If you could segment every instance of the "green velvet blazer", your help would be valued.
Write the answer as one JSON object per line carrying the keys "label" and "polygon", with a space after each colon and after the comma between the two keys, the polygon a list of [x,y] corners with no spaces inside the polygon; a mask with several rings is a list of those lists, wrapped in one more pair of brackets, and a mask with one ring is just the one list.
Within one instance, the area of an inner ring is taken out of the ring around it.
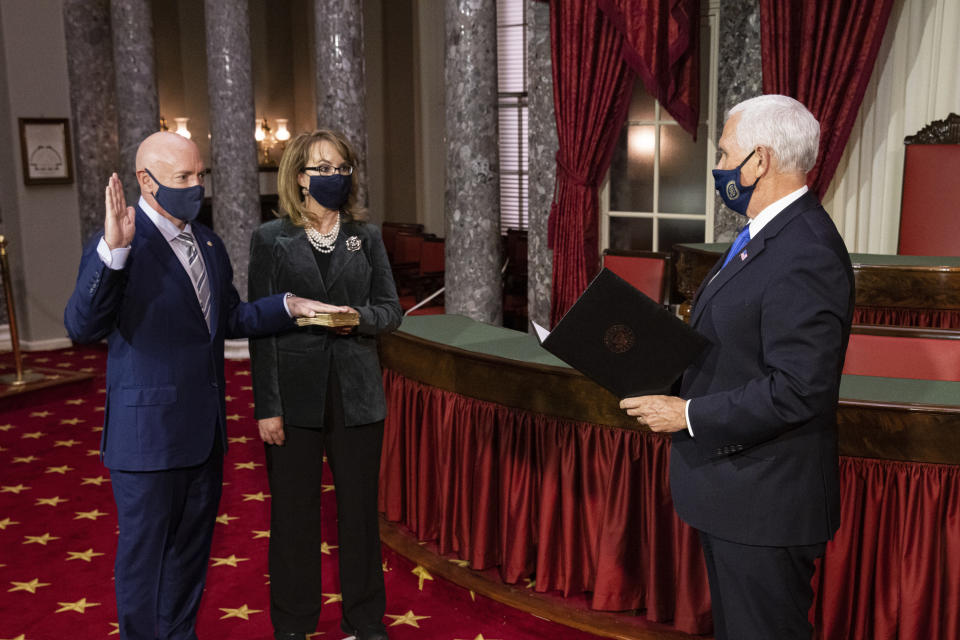
{"label": "green velvet blazer", "polygon": [[250,345],[256,419],[283,416],[285,424],[311,428],[323,426],[329,371],[335,366],[340,383],[346,426],[353,426],[384,420],[386,409],[376,335],[393,330],[401,324],[402,312],[379,227],[369,224],[341,220],[341,229],[331,256],[326,278],[322,277],[305,231],[285,217],[263,224],[252,236],[248,281],[250,302],[277,293],[291,292],[296,295],[335,305],[348,305],[360,312],[359,326],[350,336],[340,336],[323,327],[299,327],[268,337],[252,339]]}

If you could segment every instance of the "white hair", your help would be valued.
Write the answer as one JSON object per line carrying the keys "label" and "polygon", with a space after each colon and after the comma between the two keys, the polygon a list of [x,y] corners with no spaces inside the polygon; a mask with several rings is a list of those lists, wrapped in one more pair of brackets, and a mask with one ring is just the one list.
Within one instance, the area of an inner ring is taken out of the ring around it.
{"label": "white hair", "polygon": [[820,134],[820,126],[813,114],[800,102],[788,96],[771,94],[758,96],[739,103],[728,111],[727,118],[740,114],[736,129],[736,140],[742,150],[752,150],[759,146],[767,147],[776,158],[779,170],[785,173],[808,173],[816,163]]}

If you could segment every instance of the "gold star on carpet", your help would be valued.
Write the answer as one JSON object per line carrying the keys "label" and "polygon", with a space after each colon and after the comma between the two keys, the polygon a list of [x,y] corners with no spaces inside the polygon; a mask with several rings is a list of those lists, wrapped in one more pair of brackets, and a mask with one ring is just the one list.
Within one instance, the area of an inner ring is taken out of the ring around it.
{"label": "gold star on carpet", "polygon": [[321,593],[326,599],[323,603],[324,605],[338,602],[342,602],[342,593]]}
{"label": "gold star on carpet", "polygon": [[44,533],[43,535],[39,536],[25,536],[25,541],[21,544],[30,544],[35,543],[40,544],[44,546],[50,541],[60,539],[60,537],[52,536],[48,533]]}
{"label": "gold star on carpet", "polygon": [[322,541],[321,546],[321,553],[328,555],[330,555],[330,551],[333,549],[337,549],[339,545],[329,545],[326,541]]}
{"label": "gold star on carpet", "polygon": [[98,359],[99,355],[94,354],[83,355],[83,359],[88,360],[94,360]]}
{"label": "gold star on carpet", "polygon": [[395,620],[389,626],[395,626],[404,624],[419,628],[418,620],[430,618],[430,616],[416,616],[411,609],[407,613],[400,616],[387,614],[386,616]]}
{"label": "gold star on carpet", "polygon": [[96,556],[101,556],[105,553],[95,552],[91,548],[87,550],[82,552],[76,552],[68,551],[67,553],[68,555],[67,560],[83,560],[87,562],[91,562],[92,558]]}
{"label": "gold star on carpet", "polygon": [[388,561],[384,560],[382,563],[382,571],[385,573],[393,570],[388,567]]}
{"label": "gold star on carpet", "polygon": [[44,418],[49,416],[52,415],[52,412],[44,410],[45,411],[38,411],[32,412],[30,413],[30,417],[37,417]]}
{"label": "gold star on carpet", "polygon": [[68,611],[76,611],[80,613],[85,613],[85,608],[98,606],[101,604],[92,602],[88,603],[84,597],[75,602],[57,602],[62,607],[55,612],[58,613]]}
{"label": "gold star on carpet", "polygon": [[68,440],[61,440],[55,441],[54,446],[61,447],[71,447],[82,442],[78,440],[70,439]]}
{"label": "gold star on carpet", "polygon": [[21,591],[26,591],[32,594],[35,594],[37,589],[41,587],[49,586],[51,583],[41,583],[36,577],[34,579],[28,582],[24,582],[10,581],[13,587],[7,590],[8,592]]}
{"label": "gold star on carpet", "polygon": [[33,455],[28,455],[30,456],[16,457],[13,458],[12,462],[17,463],[29,463],[38,460],[39,458]]}
{"label": "gold star on carpet", "polygon": [[38,439],[46,435],[46,433],[40,431],[34,432],[26,433],[21,436],[21,439]]}
{"label": "gold star on carpet", "polygon": [[67,368],[72,366],[72,363],[66,362],[60,362],[62,363],[57,363],[55,366],[62,368]]}
{"label": "gold star on carpet", "polygon": [[230,395],[226,395],[225,397],[225,401],[228,402],[234,400],[234,396]]}
{"label": "gold star on carpet", "polygon": [[59,374],[46,374],[45,379],[48,380],[56,380],[61,378],[62,376]]}
{"label": "gold star on carpet", "polygon": [[433,578],[427,570],[426,568],[418,564],[411,572],[418,577],[418,589],[422,592],[425,579],[426,580],[433,580]]}
{"label": "gold star on carpet", "polygon": [[0,493],[11,493],[18,494],[24,490],[28,490],[31,488],[22,484],[12,485],[4,486],[0,487]]}
{"label": "gold star on carpet", "polygon": [[64,475],[69,471],[73,470],[74,468],[67,465],[63,465],[58,467],[47,467],[45,473],[55,473],[59,474]]}
{"label": "gold star on carpet", "polygon": [[93,509],[95,510],[84,512],[75,512],[75,519],[89,519],[94,521],[98,518],[108,514],[105,512],[100,512],[99,509]]}
{"label": "gold star on carpet", "polygon": [[234,463],[235,470],[246,469],[252,470],[259,466],[263,466],[261,464],[256,462],[251,461],[247,462]]}
{"label": "gold star on carpet", "polygon": [[103,431],[103,427],[101,426],[96,426],[91,428],[91,431],[95,433],[98,433]]}
{"label": "gold star on carpet", "polygon": [[322,493],[330,492],[335,490],[335,485],[331,484],[322,484]]}
{"label": "gold star on carpet", "polygon": [[90,373],[94,373],[95,369],[91,367],[84,367],[79,369],[80,372]]}
{"label": "gold star on carpet", "polygon": [[0,431],[4,431],[4,432],[8,431],[13,428],[14,428],[14,424],[3,424],[5,425],[0,425]]}
{"label": "gold star on carpet", "polygon": [[106,392],[106,388],[100,388],[96,391],[99,393],[105,394]]}
{"label": "gold star on carpet", "polygon": [[113,629],[108,635],[119,635],[119,624],[117,623],[112,622],[110,623],[109,623]]}
{"label": "gold star on carpet", "polygon": [[228,442],[231,444],[244,444],[253,438],[246,436],[236,436],[234,437],[228,437]]}
{"label": "gold star on carpet", "polygon": [[21,634],[11,639],[8,640],[26,640],[26,638],[24,634]]}
{"label": "gold star on carpet", "polygon": [[2,520],[0,520],[0,530],[5,530],[8,526],[17,525],[21,523],[17,521],[13,521],[8,517],[6,517]]}
{"label": "gold star on carpet", "polygon": [[525,584],[526,582],[525,588],[529,589],[533,588],[536,584],[536,580],[531,578],[524,578]]}
{"label": "gold star on carpet", "polygon": [[86,455],[89,456],[99,455],[101,450],[97,449],[87,449],[86,451]]}
{"label": "gold star on carpet", "polygon": [[223,558],[219,557],[211,557],[212,565],[213,567],[222,566],[230,566],[236,568],[239,562],[250,560],[247,558],[237,558],[233,553],[228,557]]}
{"label": "gold star on carpet", "polygon": [[223,513],[216,518],[216,522],[221,524],[228,525],[231,520],[240,519],[236,516],[230,516],[226,513]]}
{"label": "gold star on carpet", "polygon": [[96,406],[94,410],[98,412],[103,412],[105,411],[105,407],[103,406]]}
{"label": "gold star on carpet", "polygon": [[241,418],[240,414],[230,414],[226,416],[227,420],[239,421]]}
{"label": "gold star on carpet", "polygon": [[476,600],[476,596],[474,591],[470,590],[469,593],[472,601],[475,602]]}
{"label": "gold star on carpet", "polygon": [[306,636],[307,640],[309,640],[313,638],[316,638],[322,635],[324,635],[324,632],[313,632],[315,633],[310,633],[306,634]]}
{"label": "gold star on carpet", "polygon": [[56,507],[62,502],[68,501],[68,499],[64,499],[57,496],[50,498],[38,498],[34,506],[41,506],[43,505]]}
{"label": "gold star on carpet", "polygon": [[241,386],[241,390],[250,391],[252,391],[253,387],[251,386]]}
{"label": "gold star on carpet", "polygon": [[[485,637],[481,633],[471,640],[496,640],[498,639],[493,639],[483,638]],[[454,639],[457,640],[466,640],[464,639]]]}
{"label": "gold star on carpet", "polygon": [[253,539],[270,538],[270,530],[253,530],[253,535],[254,533]]}
{"label": "gold star on carpet", "polygon": [[261,612],[262,610],[251,609],[245,604],[238,608],[218,608],[226,614],[219,619],[223,619],[235,617],[248,621],[250,614]]}
{"label": "gold star on carpet", "polygon": [[265,494],[261,491],[255,494],[243,494],[244,498],[243,501],[255,501],[264,502],[266,498],[270,498],[270,494]]}
{"label": "gold star on carpet", "polygon": [[102,476],[94,477],[83,478],[80,485],[92,485],[101,486],[105,482],[109,482],[110,480],[104,476],[100,475]]}
{"label": "gold star on carpet", "polygon": [[85,421],[80,418],[73,418],[69,419],[61,419],[59,424],[67,424],[72,426],[76,426],[76,425],[81,423]]}
{"label": "gold star on carpet", "polygon": [[250,375],[250,371],[248,370],[239,370],[234,374],[237,375],[241,375],[246,376]]}
{"label": "gold star on carpet", "polygon": [[455,558],[451,558],[447,561],[461,568],[465,568],[469,567],[469,561],[464,560]]}
{"label": "gold star on carpet", "polygon": [[77,398],[75,399],[68,400],[67,399],[66,404],[71,405],[80,405],[85,404],[86,400],[82,398]]}

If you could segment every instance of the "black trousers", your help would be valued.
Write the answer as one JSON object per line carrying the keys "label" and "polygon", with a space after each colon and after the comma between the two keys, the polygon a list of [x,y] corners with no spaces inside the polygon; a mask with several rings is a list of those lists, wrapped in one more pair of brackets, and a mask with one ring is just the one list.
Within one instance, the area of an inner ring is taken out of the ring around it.
{"label": "black trousers", "polygon": [[715,640],[810,640],[813,629],[807,618],[814,598],[811,582],[815,568],[814,560],[824,554],[825,543],[805,546],[785,547],[772,547],[744,545],[724,540],[699,531],[707,569],[712,605]]}
{"label": "black trousers", "polygon": [[269,559],[272,623],[276,631],[311,633],[316,630],[323,597],[321,593],[321,516],[320,511],[322,458],[325,452],[334,476],[338,519],[338,551],[343,620],[348,628],[360,630],[383,630],[385,595],[377,508],[379,467],[383,436],[383,422],[345,428],[339,384],[333,371],[327,393],[324,429],[310,429],[286,425],[284,446],[265,445],[268,476],[271,494],[271,529]]}

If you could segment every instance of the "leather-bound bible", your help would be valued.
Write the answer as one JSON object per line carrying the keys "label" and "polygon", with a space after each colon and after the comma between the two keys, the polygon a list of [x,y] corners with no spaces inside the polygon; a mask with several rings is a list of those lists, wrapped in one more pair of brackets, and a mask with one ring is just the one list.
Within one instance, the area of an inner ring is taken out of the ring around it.
{"label": "leather-bound bible", "polygon": [[333,327],[356,326],[359,324],[359,314],[355,312],[347,312],[343,313],[318,313],[311,317],[301,317],[296,319],[297,326],[303,326],[316,325],[328,327]]}
{"label": "leather-bound bible", "polygon": [[550,332],[533,323],[543,347],[621,399],[632,396],[669,393],[670,388],[688,366],[708,344],[708,340],[669,311],[605,267]]}

